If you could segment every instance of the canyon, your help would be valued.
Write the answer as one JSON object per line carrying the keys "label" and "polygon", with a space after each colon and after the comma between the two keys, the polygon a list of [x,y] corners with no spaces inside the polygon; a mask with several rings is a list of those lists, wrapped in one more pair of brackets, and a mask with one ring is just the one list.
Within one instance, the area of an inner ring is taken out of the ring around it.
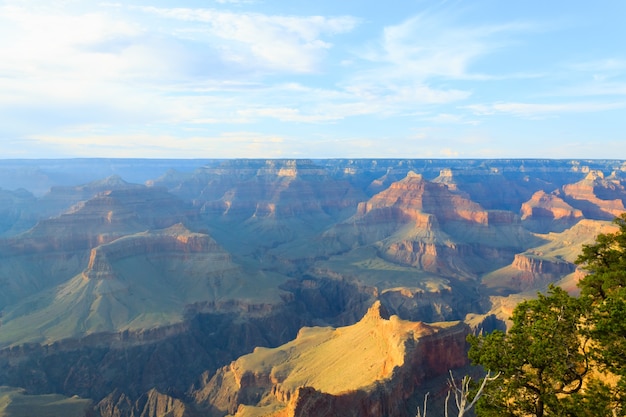
{"label": "canyon", "polygon": [[67,415],[98,417],[347,416],[412,416],[428,391],[436,405],[444,400],[447,372],[478,374],[467,362],[465,337],[472,332],[506,328],[513,305],[554,283],[573,293],[583,273],[574,262],[583,244],[592,243],[598,233],[613,232],[612,219],[626,210],[626,160],[458,160],[450,159],[216,160],[75,160],[0,160],[0,393],[1,415],[18,416],[25,408],[36,414],[52,402]]}

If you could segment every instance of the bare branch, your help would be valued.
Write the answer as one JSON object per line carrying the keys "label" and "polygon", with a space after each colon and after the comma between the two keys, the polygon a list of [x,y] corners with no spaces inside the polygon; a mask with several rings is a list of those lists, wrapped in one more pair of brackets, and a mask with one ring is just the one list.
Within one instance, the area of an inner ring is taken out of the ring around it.
{"label": "bare branch", "polygon": [[488,371],[472,400],[468,405],[467,403],[469,399],[471,378],[467,375],[462,378],[461,383],[461,388],[459,388],[453,376],[452,371],[450,371],[450,381],[449,383],[451,388],[446,399],[446,417],[448,417],[448,403],[450,392],[454,391],[455,402],[458,410],[458,417],[461,417],[473,407],[481,396],[487,383],[496,379],[500,376],[500,372],[492,377],[490,371]]}
{"label": "bare branch", "polygon": [[[490,371],[488,371],[472,400],[468,405],[468,403],[470,392],[471,377],[467,376],[462,377],[460,387],[454,378],[452,371],[449,371],[450,377],[448,383],[450,388],[447,393],[444,405],[445,417],[449,417],[449,400],[451,395],[454,395],[454,399],[458,410],[458,417],[463,417],[476,403],[481,396],[488,382],[490,382],[496,379],[500,376],[500,372],[492,376]],[[427,417],[427,403],[429,392],[424,396],[423,414],[418,406],[416,417]]]}
{"label": "bare branch", "polygon": [[423,416],[422,414],[419,407],[418,406],[416,417],[426,417],[427,407],[427,402],[429,394],[430,393],[426,393],[424,397],[423,414],[424,412]]}

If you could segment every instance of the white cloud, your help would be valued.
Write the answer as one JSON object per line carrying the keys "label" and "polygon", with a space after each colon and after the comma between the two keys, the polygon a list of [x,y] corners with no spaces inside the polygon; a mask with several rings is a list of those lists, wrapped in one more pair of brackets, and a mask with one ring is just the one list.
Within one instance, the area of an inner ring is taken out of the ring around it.
{"label": "white cloud", "polygon": [[4,29],[0,29],[2,36],[0,52],[0,71],[6,74],[20,74],[20,76],[45,76],[49,74],[69,74],[82,78],[93,78],[117,75],[121,64],[114,55],[89,51],[88,46],[109,42],[113,42],[138,36],[142,30],[138,25],[114,19],[104,14],[90,13],[75,15],[59,13],[55,11],[45,12],[37,10],[32,11],[22,8],[5,6],[0,8],[0,22]]}
{"label": "white cloud", "polygon": [[626,102],[614,102],[608,103],[594,102],[562,103],[530,103],[511,102],[507,103],[480,104],[464,106],[475,114],[484,116],[488,115],[503,114],[510,114],[516,116],[528,118],[539,118],[569,113],[582,113],[597,112],[618,109],[626,107]]}
{"label": "white cloud", "polygon": [[537,77],[537,74],[519,73],[504,75],[472,73],[469,66],[479,58],[492,53],[506,43],[505,39],[513,33],[530,30],[532,26],[525,23],[513,23],[497,25],[469,26],[459,26],[455,20],[454,14],[448,11],[423,13],[407,19],[399,24],[385,27],[377,44],[370,44],[369,49],[359,52],[360,64],[342,84],[343,88],[363,103],[369,103],[377,114],[409,114],[428,106],[443,105],[469,99],[473,92],[467,89],[451,87],[450,80],[484,80]]}
{"label": "white cloud", "polygon": [[410,18],[399,24],[385,27],[380,46],[369,54],[368,59],[389,64],[391,70],[396,73],[423,80],[432,77],[441,78],[462,79],[489,78],[495,75],[472,74],[469,67],[474,61],[507,45],[512,34],[526,32],[535,28],[532,24],[520,22],[492,25],[468,26],[460,25],[455,19],[455,14],[448,10],[436,12],[424,12]]}
{"label": "white cloud", "polygon": [[246,4],[252,4],[256,2],[255,0],[215,0],[217,3],[222,4],[233,4],[237,5]]}
{"label": "white cloud", "polygon": [[626,70],[626,60],[619,58],[607,58],[600,60],[588,61],[575,63],[568,66],[570,68],[577,71],[589,72],[598,73],[619,73],[623,74]]}
{"label": "white cloud", "polygon": [[458,124],[477,125],[481,123],[476,120],[469,120],[462,115],[458,114],[442,113],[436,115],[432,116],[423,117],[423,121],[424,120],[440,124]]}
{"label": "white cloud", "polygon": [[235,13],[209,9],[169,8],[144,7],[139,10],[160,16],[189,23],[197,23],[192,27],[174,31],[175,35],[206,43],[215,48],[223,59],[247,68],[258,68],[299,73],[313,72],[317,70],[325,53],[333,44],[323,38],[351,31],[358,23],[357,19],[349,16],[335,17],[311,16],[304,17],[271,15],[256,13]]}
{"label": "white cloud", "polygon": [[610,96],[626,96],[626,82],[609,82],[595,79],[591,82],[584,82],[552,90],[549,94],[545,94],[545,96],[574,97]]}
{"label": "white cloud", "polygon": [[73,135],[35,135],[29,139],[35,147],[43,147],[54,146],[56,152],[76,157],[86,157],[93,156],[94,152],[103,157],[118,157],[122,155],[126,157],[169,158],[187,158],[191,155],[214,158],[227,158],[236,155],[243,158],[267,157],[279,157],[286,139],[277,135],[269,135],[252,132],[231,132],[213,136],[192,136],[186,137],[177,135],[137,133],[133,134],[95,134],[87,132],[77,132]]}

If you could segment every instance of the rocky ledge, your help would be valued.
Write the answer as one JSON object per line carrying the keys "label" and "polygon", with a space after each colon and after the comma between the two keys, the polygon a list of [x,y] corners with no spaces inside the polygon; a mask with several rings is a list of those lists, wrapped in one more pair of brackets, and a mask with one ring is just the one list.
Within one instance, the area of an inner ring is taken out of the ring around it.
{"label": "rocky ledge", "polygon": [[383,415],[408,416],[413,414],[406,407],[407,400],[424,381],[467,364],[465,339],[469,327],[459,323],[436,325],[401,320],[396,316],[389,316],[379,302],[376,302],[359,322],[351,326],[336,328],[303,328],[295,340],[276,348],[260,348],[220,369],[196,394],[196,401],[217,417],[229,414],[241,417],[245,416],[304,417],[324,415],[334,415],[376,417]]}

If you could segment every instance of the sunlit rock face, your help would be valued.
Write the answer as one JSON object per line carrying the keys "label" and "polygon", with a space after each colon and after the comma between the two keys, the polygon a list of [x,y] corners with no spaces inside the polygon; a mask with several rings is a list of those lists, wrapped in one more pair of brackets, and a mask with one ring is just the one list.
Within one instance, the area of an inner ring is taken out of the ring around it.
{"label": "sunlit rock face", "polygon": [[534,193],[530,200],[522,204],[520,212],[522,223],[530,230],[542,233],[546,233],[550,231],[559,231],[564,230],[572,226],[584,217],[582,210],[574,208],[561,198],[562,192],[556,191],[549,194],[541,190]]}
{"label": "sunlit rock face", "polygon": [[255,415],[313,416],[335,414],[372,417],[383,415],[408,416],[405,400],[425,380],[466,364],[465,347],[466,326],[459,324],[442,327],[416,322],[401,321],[397,316],[389,316],[380,303],[376,303],[359,322],[351,326],[339,328],[303,328],[293,342],[273,349],[258,349],[223,368],[196,393],[196,401],[208,408],[217,409],[229,414],[244,416],[254,411]]}
{"label": "sunlit rock face", "polygon": [[564,197],[569,204],[582,210],[586,218],[605,220],[610,220],[626,211],[624,194],[626,194],[625,182],[618,173],[614,173],[606,178],[602,171],[592,170],[580,181],[573,184],[564,185],[562,189]]}
{"label": "sunlit rock face", "polygon": [[[309,160],[250,160],[246,161],[226,161],[216,166],[203,167],[186,176],[171,174],[150,184],[167,186],[171,193],[191,202],[204,223],[211,227],[215,236],[220,238],[220,232],[229,229],[221,236],[224,245],[231,251],[248,253],[258,251],[258,247],[270,248],[313,237],[336,222],[350,216],[359,202],[366,199],[365,193],[346,179],[333,177],[326,170]],[[233,236],[245,235],[247,239],[230,242]]]}
{"label": "sunlit rock face", "polygon": [[346,247],[378,243],[383,257],[394,262],[442,275],[462,277],[473,277],[487,269],[512,261],[514,254],[534,239],[521,225],[518,217],[513,213],[500,210],[485,210],[478,204],[470,200],[466,193],[451,190],[446,184],[425,180],[421,175],[411,172],[405,178],[390,185],[388,189],[377,194],[367,201],[359,204],[355,215],[325,234],[328,239],[344,243]]}
{"label": "sunlit rock face", "polygon": [[198,416],[193,411],[189,410],[187,405],[179,399],[173,397],[162,393],[155,389],[152,389],[135,401],[119,391],[115,391],[98,403],[96,407],[100,417],[107,417],[131,415],[135,415],[143,417],[193,417]]}
{"label": "sunlit rock face", "polygon": [[240,219],[276,217],[298,217],[313,218],[317,216],[326,216],[356,205],[364,196],[362,192],[355,188],[347,181],[332,178],[324,169],[308,160],[255,160],[250,161],[228,161],[216,167],[207,167],[196,170],[192,175],[183,177],[172,174],[154,182],[155,185],[166,184],[172,193],[191,200],[205,212]]}
{"label": "sunlit rock face", "polygon": [[163,189],[141,187],[137,188],[126,188],[103,191],[92,198],[77,203],[61,215],[41,221],[31,229],[13,240],[15,247],[22,247],[24,251],[66,251],[88,249],[114,240],[127,234],[153,229],[162,229],[186,220],[188,213],[183,202]]}
{"label": "sunlit rock face", "polygon": [[[112,186],[119,187],[99,192],[87,200],[78,202],[61,214],[38,221],[32,228],[20,234],[7,237],[0,241],[0,255],[5,261],[0,264],[0,276],[8,278],[4,293],[0,297],[0,308],[23,297],[48,289],[68,281],[86,267],[93,248],[113,241],[124,236],[149,230],[166,228],[181,222],[188,222],[191,216],[185,203],[162,188],[150,188],[139,185],[129,185],[114,179],[86,187],[72,187],[72,190],[83,188],[90,188],[89,194],[95,188]],[[42,203],[44,213],[49,209],[46,203]],[[36,210],[36,204],[29,209]]]}

